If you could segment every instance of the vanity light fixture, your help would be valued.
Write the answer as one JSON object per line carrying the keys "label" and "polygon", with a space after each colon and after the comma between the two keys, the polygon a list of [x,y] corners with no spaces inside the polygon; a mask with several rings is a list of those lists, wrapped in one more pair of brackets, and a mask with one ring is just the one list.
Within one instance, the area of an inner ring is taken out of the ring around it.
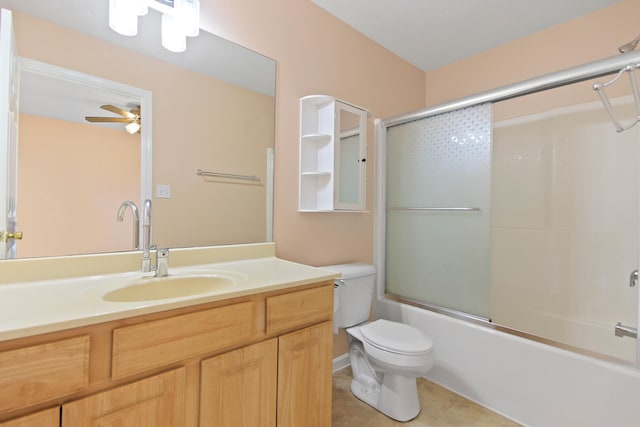
{"label": "vanity light fixture", "polygon": [[186,50],[186,37],[196,37],[199,33],[200,0],[109,0],[109,24],[110,28],[122,35],[131,36],[137,35],[138,27],[138,17],[146,15],[150,7],[162,13],[161,31],[162,46],[171,52],[182,52]]}

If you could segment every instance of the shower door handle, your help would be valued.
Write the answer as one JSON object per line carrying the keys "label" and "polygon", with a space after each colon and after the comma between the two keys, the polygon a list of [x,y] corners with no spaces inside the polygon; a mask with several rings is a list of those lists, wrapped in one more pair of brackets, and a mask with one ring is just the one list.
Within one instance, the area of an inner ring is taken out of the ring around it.
{"label": "shower door handle", "polygon": [[635,287],[637,284],[639,276],[639,270],[637,269],[633,271],[632,272],[629,279],[629,286],[631,287]]}

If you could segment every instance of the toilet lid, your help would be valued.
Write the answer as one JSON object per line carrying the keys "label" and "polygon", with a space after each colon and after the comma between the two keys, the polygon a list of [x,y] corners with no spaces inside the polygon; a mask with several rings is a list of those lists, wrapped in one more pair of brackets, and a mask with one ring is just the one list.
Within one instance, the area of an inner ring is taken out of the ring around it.
{"label": "toilet lid", "polygon": [[423,353],[431,351],[433,344],[432,340],[426,336],[418,329],[406,324],[380,319],[365,325],[360,328],[363,338],[370,344],[390,352],[397,353],[412,354]]}

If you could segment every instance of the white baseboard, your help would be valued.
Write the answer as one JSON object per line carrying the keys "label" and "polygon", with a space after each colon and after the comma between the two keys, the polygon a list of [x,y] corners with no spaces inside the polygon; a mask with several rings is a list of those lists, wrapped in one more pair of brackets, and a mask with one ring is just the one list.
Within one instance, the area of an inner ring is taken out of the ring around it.
{"label": "white baseboard", "polygon": [[350,366],[350,361],[348,352],[344,354],[339,356],[333,359],[333,371],[334,373],[348,366]]}

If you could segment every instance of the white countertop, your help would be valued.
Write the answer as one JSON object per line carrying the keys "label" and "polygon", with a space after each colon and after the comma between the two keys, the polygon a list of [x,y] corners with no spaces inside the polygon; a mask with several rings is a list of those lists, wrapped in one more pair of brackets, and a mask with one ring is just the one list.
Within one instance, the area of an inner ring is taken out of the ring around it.
{"label": "white countertop", "polygon": [[142,272],[133,272],[5,284],[0,284],[0,342],[13,339],[72,328],[215,301],[329,280],[339,277],[338,273],[271,257],[265,257],[226,262],[170,268],[168,273],[175,275],[193,272],[217,274],[234,278],[234,284],[211,292],[183,297],[132,302],[110,302],[103,299],[105,294],[116,289],[131,285],[141,278]]}

